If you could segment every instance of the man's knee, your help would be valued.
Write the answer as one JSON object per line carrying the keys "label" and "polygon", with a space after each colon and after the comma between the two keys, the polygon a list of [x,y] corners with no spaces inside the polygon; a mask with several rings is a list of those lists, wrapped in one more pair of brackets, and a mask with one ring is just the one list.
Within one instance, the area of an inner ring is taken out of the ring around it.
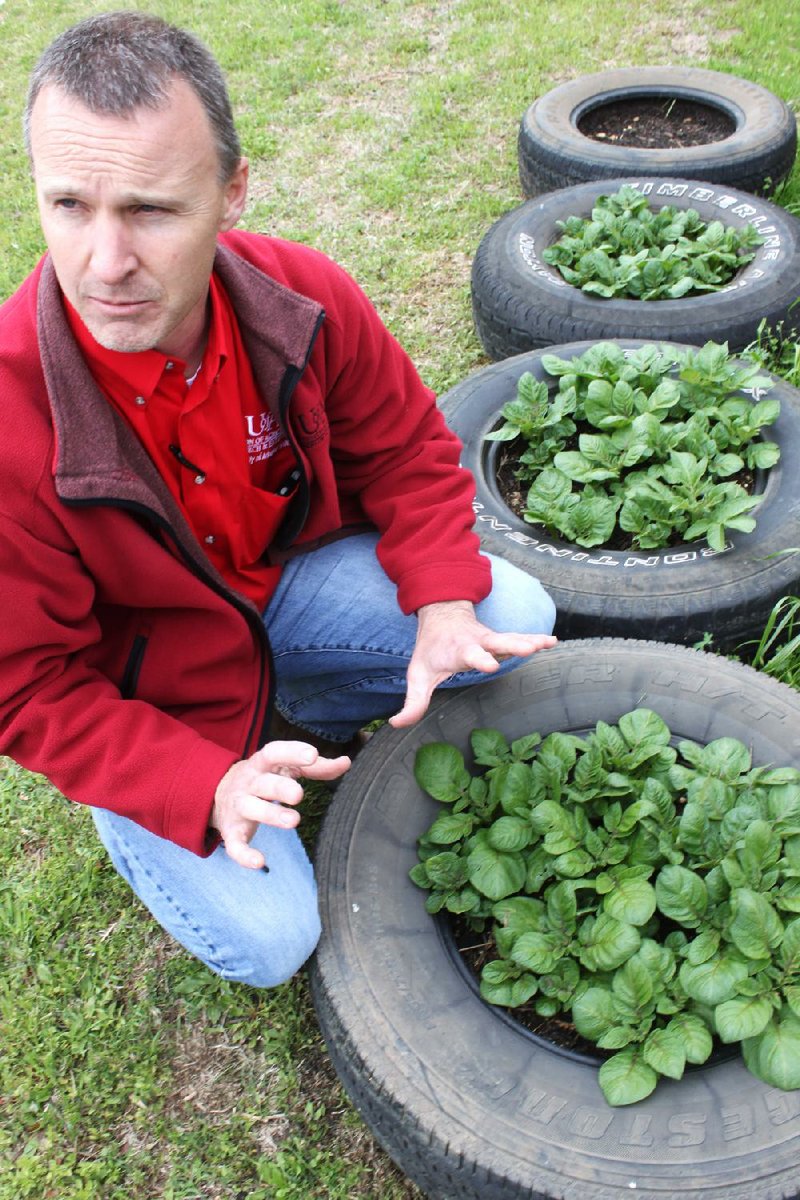
{"label": "man's knee", "polygon": [[241,948],[237,950],[232,947],[226,952],[220,951],[203,959],[212,971],[229,981],[243,983],[253,987],[266,988],[277,986],[291,979],[304,965],[313,953],[319,940],[321,928],[317,907],[315,903],[294,913],[290,928],[270,928],[267,922],[244,932]]}
{"label": "man's knee", "polygon": [[499,631],[525,633],[551,633],[555,623],[556,611],[554,603],[537,578],[506,560],[491,555],[493,587],[489,597],[478,606],[478,613],[482,621],[490,627]]}

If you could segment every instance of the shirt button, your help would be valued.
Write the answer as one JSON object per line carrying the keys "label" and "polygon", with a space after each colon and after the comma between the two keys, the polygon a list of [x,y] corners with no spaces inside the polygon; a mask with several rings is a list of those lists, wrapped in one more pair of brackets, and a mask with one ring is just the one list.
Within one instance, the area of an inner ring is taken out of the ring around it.
{"label": "shirt button", "polygon": [[205,543],[210,545],[215,543],[215,537],[212,533],[208,535],[206,535],[204,539]]}
{"label": "shirt button", "polygon": [[135,404],[138,406],[145,406],[146,402],[143,396],[140,395],[135,397]]}
{"label": "shirt button", "polygon": [[168,372],[169,371],[173,370],[175,364],[171,361],[169,361],[165,364],[165,368]]}
{"label": "shirt button", "polygon": [[206,478],[205,474],[197,474],[194,479],[195,484],[201,485],[205,482]]}

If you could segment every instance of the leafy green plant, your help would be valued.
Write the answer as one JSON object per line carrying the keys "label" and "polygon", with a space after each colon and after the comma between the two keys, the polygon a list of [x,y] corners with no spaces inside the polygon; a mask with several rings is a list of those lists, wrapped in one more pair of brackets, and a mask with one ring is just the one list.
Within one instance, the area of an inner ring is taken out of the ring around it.
{"label": "leafy green plant", "polygon": [[693,208],[682,210],[670,205],[652,209],[646,196],[631,185],[624,185],[616,194],[598,197],[589,219],[574,215],[556,223],[564,235],[543,251],[543,260],[557,268],[565,281],[587,293],[603,298],[620,297],[641,300],[673,299],[721,289],[754,257],[754,248],[764,242],[753,225],[726,227],[718,219],[707,224]]}
{"label": "leafy green plant", "polygon": [[519,380],[517,397],[501,408],[502,424],[486,436],[488,441],[512,442],[517,449],[515,476],[529,487],[522,517],[584,547],[603,545],[628,534],[628,544],[643,549],[663,547],[676,540],[705,539],[714,550],[724,550],[727,530],[753,531],[755,520],[749,513],[760,502],[735,477],[770,468],[779,459],[779,445],[761,438],[762,429],[776,421],[781,406],[776,399],[751,399],[744,391],[759,395],[773,386],[770,377],[759,375],[759,366],[731,358],[726,345],[709,342],[701,349],[677,349],[648,344],[628,353],[614,343],[599,343],[569,361],[546,353],[541,365],[559,384],[551,400],[547,384],[526,373]]}
{"label": "leafy green plant", "polygon": [[788,1090],[800,1084],[800,769],[753,766],[748,748],[727,736],[703,745],[685,739],[674,745],[669,728],[656,713],[642,708],[624,714],[615,726],[601,721],[585,738],[559,732],[509,741],[497,730],[479,729],[470,737],[475,770],[471,772],[458,748],[445,743],[426,744],[417,753],[415,775],[420,787],[447,808],[419,840],[419,860],[410,878],[428,892],[427,911],[459,914],[476,931],[490,925],[497,957],[483,966],[480,991],[489,1003],[511,1007],[529,1004],[541,1018],[568,1012],[579,1034],[612,1054],[599,1068],[599,1082],[610,1105],[630,1104],[652,1093],[660,1075],[680,1079],[687,1064],[707,1061],[714,1042],[740,1043],[747,1069],[770,1085]]}

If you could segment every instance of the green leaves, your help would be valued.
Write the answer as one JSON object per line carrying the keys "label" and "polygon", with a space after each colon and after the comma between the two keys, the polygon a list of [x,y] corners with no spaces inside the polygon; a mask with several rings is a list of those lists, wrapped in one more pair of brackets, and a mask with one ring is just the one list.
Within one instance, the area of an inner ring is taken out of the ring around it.
{"label": "green leaves", "polygon": [[[559,467],[544,470],[538,475],[527,494],[524,516],[526,520],[556,528],[569,540],[585,546],[599,545],[609,540],[614,530],[619,503],[591,486],[591,480],[607,478],[613,474],[603,467],[595,466],[581,455],[558,454],[555,459]],[[573,493],[570,475],[560,468],[565,462],[573,475],[588,484],[581,493]]]}
{"label": "green leaves", "polygon": [[649,1035],[643,1045],[643,1060],[658,1073],[674,1079],[682,1078],[687,1059],[685,1047],[679,1033],[668,1027],[664,1029],[656,1029]]}
{"label": "green leaves", "polygon": [[741,478],[757,470],[768,470],[779,458],[779,446],[763,439],[763,429],[778,418],[779,401],[753,400],[743,392],[761,393],[773,384],[754,365],[730,358],[725,345],[710,343],[698,350],[672,350],[670,357],[655,345],[627,353],[612,343],[599,343],[569,362],[549,353],[541,363],[559,383],[554,393],[528,373],[520,377],[518,397],[502,407],[503,422],[487,439],[509,441],[518,452],[516,475],[527,490],[521,515],[572,542],[587,547],[605,545],[626,534],[632,546],[656,550],[679,541],[706,540],[710,547],[721,552],[731,531],[750,532],[756,524],[751,512],[759,501],[742,486]]}
{"label": "green leaves", "polygon": [[526,1003],[539,990],[536,977],[507,961],[497,960],[485,965],[481,975],[480,994],[488,1003],[509,1007],[516,1007]]}
{"label": "green leaves", "polygon": [[578,1032],[587,1039],[596,1042],[613,1026],[616,1020],[616,1006],[614,997],[611,991],[604,987],[590,987],[577,997],[572,1006],[572,1018]]}
{"label": "green leaves", "polygon": [[738,1042],[758,1035],[763,1032],[774,1013],[773,1006],[767,996],[740,996],[719,1004],[715,1010],[714,1017],[717,1031],[722,1041],[728,1043]]}
{"label": "green leaves", "polygon": [[731,895],[731,919],[728,930],[731,941],[746,957],[758,960],[770,958],[772,950],[779,946],[783,937],[783,927],[781,921],[766,896],[747,888],[738,888]]}
{"label": "green leaves", "polygon": [[708,897],[705,883],[700,876],[681,866],[672,865],[664,867],[656,879],[655,890],[656,902],[660,911],[667,917],[687,928],[697,928],[701,923],[708,905]]}
{"label": "green leaves", "polygon": [[610,1058],[600,1067],[598,1079],[605,1097],[609,1104],[614,1106],[632,1104],[651,1094],[655,1088],[658,1080],[657,1072],[649,1065],[634,1050],[626,1049]]}
{"label": "green leaves", "polygon": [[697,966],[687,962],[682,966],[679,975],[680,982],[689,997],[704,1005],[714,1006],[732,998],[736,991],[737,985],[748,976],[748,965],[742,957],[732,954],[719,954]]}
{"label": "green leaves", "polygon": [[470,776],[466,769],[463,756],[457,749],[444,743],[433,743],[420,748],[415,761],[415,777],[419,785],[435,799],[445,803],[453,803],[464,795],[470,783]]}
{"label": "green leaves", "polygon": [[563,947],[554,935],[540,932],[523,933],[514,941],[510,956],[513,962],[526,969],[541,975],[546,975],[554,970],[563,956],[562,951]]}
{"label": "green leaves", "polygon": [[651,918],[656,908],[656,893],[651,884],[644,879],[628,879],[619,883],[604,901],[604,911],[610,916],[635,926],[645,925]]}
{"label": "green leaves", "polygon": [[580,960],[591,972],[603,972],[610,971],[621,965],[638,949],[640,942],[640,934],[634,926],[618,920],[602,912],[596,919],[587,921],[581,929],[580,938],[581,947],[579,953]]}
{"label": "green leaves", "polygon": [[713,1045],[712,1037],[706,1024],[700,1017],[689,1013],[678,1013],[669,1023],[669,1028],[679,1036],[683,1045],[687,1061],[694,1064],[702,1064],[708,1059],[712,1051]]}
{"label": "green leaves", "polygon": [[679,748],[690,760],[702,774],[716,777],[726,781],[734,780],[750,769],[751,759],[749,750],[740,742],[731,738],[719,738],[702,747],[696,747],[693,743],[681,742]]}
{"label": "green leaves", "polygon": [[772,1020],[760,1035],[744,1040],[742,1048],[745,1065],[756,1076],[772,1086],[788,1090],[800,1088],[800,1019],[786,1010],[780,1017]]}
{"label": "green leaves", "polygon": [[431,843],[447,845],[461,840],[470,834],[474,825],[474,818],[464,813],[457,814],[447,814],[440,816],[430,828],[427,835],[428,839]]}
{"label": "green leaves", "polygon": [[490,842],[491,831],[482,830],[476,836],[473,842],[474,847],[467,858],[467,869],[470,883],[479,892],[491,900],[496,901],[521,891],[526,878],[526,866],[520,854],[507,853],[497,849]]}
{"label": "green leaves", "polygon": [[530,372],[526,372],[519,379],[516,397],[504,405],[501,411],[502,423],[486,436],[488,441],[512,441],[518,438],[522,439],[528,447],[525,457],[528,468],[544,466],[565,444],[567,440],[575,431],[575,425],[570,415],[575,410],[575,395],[567,392],[551,401],[546,382],[536,381]]}
{"label": "green leaves", "polygon": [[[412,881],[427,891],[427,911],[461,914],[473,930],[491,921],[494,957],[482,967],[481,994],[491,1004],[532,1009],[541,1017],[570,1016],[578,1034],[613,1054],[600,1068],[599,1083],[611,1105],[633,1103],[652,1091],[661,1075],[680,1080],[687,1064],[707,1061],[715,1033],[722,1043],[741,1043],[749,1069],[774,1087],[800,1087],[800,916],[800,796],[800,771],[792,767],[753,765],[749,748],[728,736],[707,743],[675,741],[660,714],[640,707],[621,715],[616,726],[601,721],[583,737],[563,733],[531,734],[510,743],[498,730],[483,729],[472,732],[473,772],[456,748],[434,743],[419,750],[415,771],[418,782],[447,805],[421,839]],[[724,363],[712,354],[705,367],[722,372]],[[696,467],[685,458],[678,466],[690,476]]]}
{"label": "green leaves", "polygon": [[725,227],[720,220],[705,224],[694,209],[681,210],[669,205],[652,211],[646,196],[628,184],[613,195],[598,197],[590,219],[572,217],[557,223],[565,235],[543,251],[543,260],[556,267],[568,283],[600,298],[620,297],[641,300],[676,299],[686,295],[718,290],[755,256],[751,251],[763,241],[754,227]]}

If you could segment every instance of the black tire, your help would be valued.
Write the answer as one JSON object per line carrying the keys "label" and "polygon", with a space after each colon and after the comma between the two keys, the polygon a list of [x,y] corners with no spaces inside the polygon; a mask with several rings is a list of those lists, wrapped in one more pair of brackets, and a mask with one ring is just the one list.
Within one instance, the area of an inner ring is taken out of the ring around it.
{"label": "black tire", "polygon": [[[625,175],[674,176],[710,181],[750,192],[768,194],[791,172],[798,146],[795,115],[783,100],[757,84],[723,73],[703,69],[670,67],[634,67],[585,75],[561,85],[535,100],[522,116],[518,140],[519,175],[524,195],[531,196],[580,183]],[[579,124],[588,114],[610,103],[644,97],[685,100],[707,106],[728,118],[734,131],[722,140],[679,149],[643,149],[602,142],[580,133]]]}
{"label": "black tire", "polygon": [[[758,522],[753,533],[731,533],[726,551],[716,554],[700,542],[664,551],[586,550],[548,536],[545,530],[519,519],[504,502],[497,481],[497,462],[503,443],[487,442],[484,436],[497,426],[502,405],[515,396],[518,378],[528,370],[538,379],[550,379],[542,364],[543,351],[534,351],[479,370],[445,394],[439,401],[447,423],[463,442],[462,462],[475,475],[477,527],[484,550],[509,560],[539,579],[557,606],[556,632],[563,637],[614,636],[672,641],[692,645],[711,633],[716,649],[733,650],[749,638],[758,637],[776,600],[800,588],[800,554],[783,553],[800,544],[800,391],[777,379],[768,394],[781,400],[781,414],[767,435],[781,446],[781,459],[767,474],[761,504],[752,512]],[[554,347],[557,356],[568,359],[585,352],[590,342]],[[623,349],[641,347],[641,340],[621,341]]]}
{"label": "black tire", "polygon": [[[800,221],[785,210],[762,199],[704,183],[681,179],[629,178],[562,189],[527,202],[501,217],[482,238],[472,266],[472,304],[476,330],[488,357],[497,360],[543,346],[580,340],[600,340],[617,337],[649,338],[656,329],[658,336],[670,341],[703,344],[706,340],[727,341],[731,350],[741,350],[754,339],[763,318],[770,326],[783,321],[784,333],[800,331]],[[721,291],[673,300],[645,301],[594,297],[566,283],[558,271],[542,261],[541,252],[561,235],[556,222],[572,215],[588,217],[599,196],[616,192],[624,184],[634,185],[650,197],[653,208],[669,204],[679,209],[695,208],[705,222],[720,219],[728,226],[756,225],[765,240],[750,263]]]}
{"label": "black tire", "polygon": [[469,755],[469,734],[474,727],[495,727],[510,738],[559,730],[581,733],[640,705],[659,711],[675,735],[705,742],[721,736],[737,737],[752,747],[754,762],[800,765],[800,695],[744,666],[696,651],[650,643],[598,639],[559,646],[506,677],[447,697],[410,731],[380,730],[346,776],[323,825],[316,860],[324,934],[311,968],[312,996],[334,1066],[361,1115],[396,1163],[433,1200],[617,1200],[634,1195],[641,1200],[795,1200],[800,1194],[800,1092],[783,1093],[758,1082],[736,1057],[691,1071],[679,1082],[662,1081],[649,1098],[628,1108],[612,1109],[603,1101],[593,1064],[536,1040],[506,1014],[485,1004],[453,949],[446,927],[425,913],[425,894],[408,880],[417,840],[441,809],[415,785],[412,772],[416,750],[427,741],[447,740]]}

